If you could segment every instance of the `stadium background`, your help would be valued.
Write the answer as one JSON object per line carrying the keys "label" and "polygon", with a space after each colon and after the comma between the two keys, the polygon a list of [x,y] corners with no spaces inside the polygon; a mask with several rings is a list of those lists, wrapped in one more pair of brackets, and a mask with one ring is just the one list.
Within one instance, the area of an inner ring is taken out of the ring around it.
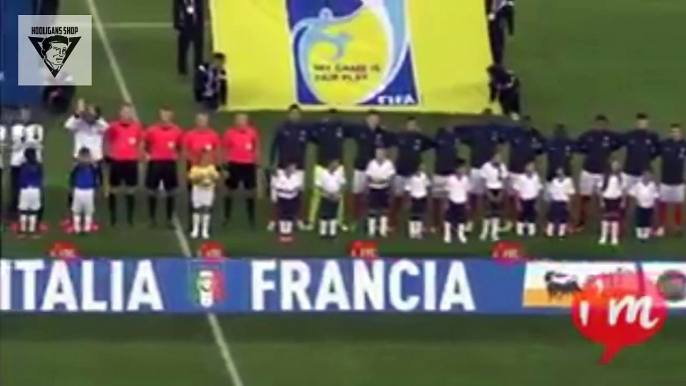
{"label": "stadium background", "polygon": [[[246,385],[298,384],[303,385],[391,385],[441,384],[496,385],[507,379],[511,384],[532,385],[644,385],[650,381],[675,382],[686,380],[679,357],[684,347],[684,321],[671,319],[657,340],[624,353],[608,369],[594,366],[599,353],[576,334],[567,318],[503,318],[416,316],[245,316],[220,318]],[[525,0],[517,4],[517,35],[508,47],[507,62],[522,77],[525,109],[546,133],[554,122],[565,122],[574,134],[585,129],[594,113],[605,112],[618,128],[629,129],[636,111],[649,112],[655,127],[663,131],[671,121],[686,122],[686,88],[677,87],[684,56],[673,44],[686,36],[680,25],[686,6],[674,0],[653,1],[627,0],[618,5],[581,0],[567,3]],[[0,322],[0,383],[7,385],[114,385],[146,382],[151,385],[230,384],[204,317],[99,316],[2,316]],[[88,14],[95,3],[142,121],[155,121],[158,105],[174,107],[179,123],[190,126],[196,108],[190,103],[190,84],[174,75],[174,34],[169,24],[170,6],[168,1],[70,1],[63,4],[62,14]],[[181,254],[174,232],[148,229],[141,199],[138,226],[104,230],[94,237],[74,239],[83,254],[95,257],[177,256]],[[670,238],[643,245],[627,240],[617,249],[596,247],[594,231],[558,243],[539,238],[525,243],[531,255],[582,259],[643,258],[675,258],[683,256],[684,239]],[[331,243],[306,234],[286,250],[265,232],[247,232],[239,229],[243,214],[238,209],[232,228],[218,233],[232,256],[304,255],[331,256],[344,254],[352,235]],[[71,139],[61,128],[64,116],[46,123],[47,215],[54,227],[65,212],[67,172],[71,165]],[[401,236],[379,246],[381,254],[399,256],[488,256],[491,245],[474,241],[466,247],[445,246],[436,239],[410,243]],[[94,40],[94,87],[79,89],[79,95],[102,105],[108,118],[115,114],[122,97],[100,40]],[[55,231],[36,241],[18,241],[3,233],[3,256],[24,257],[44,255],[52,242],[69,238]],[[262,113],[252,115],[263,135],[266,155],[270,132],[284,114]],[[421,124],[428,132],[449,118],[437,115],[421,115]],[[213,126],[224,129],[231,120],[231,114],[220,114]],[[389,127],[403,120],[404,115],[385,115],[384,120]]]}

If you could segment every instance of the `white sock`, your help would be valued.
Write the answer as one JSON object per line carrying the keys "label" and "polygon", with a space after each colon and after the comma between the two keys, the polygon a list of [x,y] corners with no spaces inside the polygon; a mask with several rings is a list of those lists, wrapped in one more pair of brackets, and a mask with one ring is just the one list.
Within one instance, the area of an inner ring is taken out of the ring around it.
{"label": "white sock", "polygon": [[643,238],[643,228],[636,228],[635,230],[636,234],[636,238],[640,240],[641,239]]}
{"label": "white sock", "polygon": [[482,221],[482,231],[480,237],[481,240],[486,240],[490,231],[491,222],[490,219],[487,218]]}
{"label": "white sock", "polygon": [[335,237],[337,235],[338,221],[335,219],[328,221],[329,225],[329,234],[331,237]]}
{"label": "white sock", "polygon": [[82,230],[82,228],[81,215],[77,213],[74,213],[72,223],[74,232],[76,233],[80,233]]}
{"label": "white sock", "polygon": [[527,227],[528,229],[528,235],[531,236],[535,236],[536,234],[536,224],[534,223],[528,223]]}
{"label": "white sock", "polygon": [[376,236],[377,226],[377,218],[375,217],[370,217],[368,220],[368,233],[369,237],[374,237]]}
{"label": "white sock", "polygon": [[644,239],[648,240],[651,236],[651,228],[647,227],[649,228],[644,228]]}
{"label": "white sock", "polygon": [[466,229],[465,224],[461,223],[457,225],[457,234],[458,240],[462,243],[466,243],[467,241],[465,234]]}
{"label": "white sock", "polygon": [[[294,227],[294,222],[289,220],[285,222],[286,231],[286,235],[292,235]],[[299,219],[298,223],[302,222]]]}
{"label": "white sock", "polygon": [[85,214],[84,217],[84,228],[83,228],[85,232],[90,232],[92,227],[93,217],[93,215],[91,214]]}
{"label": "white sock", "polygon": [[600,243],[606,243],[610,232],[610,223],[607,221],[603,220],[601,223],[601,230]]}
{"label": "white sock", "polygon": [[561,223],[560,225],[559,223],[558,235],[559,237],[563,237],[566,236],[567,224],[565,223]]}
{"label": "white sock", "polygon": [[452,242],[452,227],[450,223],[448,222],[444,222],[444,241],[445,243],[449,243]]}
{"label": "white sock", "polygon": [[384,215],[383,214],[380,218],[379,223],[380,221],[380,229],[379,229],[381,237],[386,237],[388,229],[388,217]]}
{"label": "white sock", "polygon": [[554,235],[555,225],[554,223],[550,222],[547,225],[546,230],[546,234],[548,237],[552,237]]}
{"label": "white sock", "polygon": [[619,241],[619,237],[620,225],[618,221],[613,221],[612,223],[611,221],[612,243],[617,245]]}
{"label": "white sock", "polygon": [[285,235],[286,233],[287,228],[286,225],[286,221],[282,220],[279,220],[278,223],[278,233],[281,235]]}
{"label": "white sock", "polygon": [[327,220],[320,220],[319,223],[319,235],[322,236],[326,236],[327,234]]}
{"label": "white sock", "polygon": [[208,238],[209,236],[209,232],[211,219],[211,215],[208,213],[206,213],[202,215],[202,233],[203,237]]}
{"label": "white sock", "polygon": [[19,218],[20,220],[20,231],[22,232],[26,232],[27,230],[28,216],[24,214],[21,214]]}
{"label": "white sock", "polygon": [[32,214],[28,216],[28,231],[32,233],[36,232],[37,219],[37,215],[36,214]]}
{"label": "white sock", "polygon": [[495,241],[499,240],[500,223],[500,219],[498,218],[494,218],[492,219],[491,220],[491,238],[494,242]]}
{"label": "white sock", "polygon": [[408,221],[408,234],[411,239],[415,238],[416,231],[415,227],[415,223],[413,220],[409,220],[411,221]]}
{"label": "white sock", "polygon": [[421,221],[416,221],[416,234],[417,238],[422,238],[423,230],[423,222]]}
{"label": "white sock", "polygon": [[196,212],[195,211],[192,215],[192,229],[191,234],[196,235],[198,235],[200,231],[200,214]]}
{"label": "white sock", "polygon": [[517,222],[516,227],[516,232],[517,236],[523,236],[524,234],[525,224],[521,222]]}

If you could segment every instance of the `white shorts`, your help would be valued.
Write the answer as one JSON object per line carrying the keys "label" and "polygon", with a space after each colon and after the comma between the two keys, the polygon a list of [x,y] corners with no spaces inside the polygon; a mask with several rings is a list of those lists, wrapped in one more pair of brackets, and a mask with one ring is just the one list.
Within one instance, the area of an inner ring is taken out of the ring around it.
{"label": "white shorts", "polygon": [[365,171],[359,170],[354,170],[353,175],[353,179],[352,190],[353,194],[360,194],[365,192],[367,187],[367,177]]}
{"label": "white shorts", "polygon": [[634,185],[641,181],[641,176],[634,176],[626,173],[622,173],[622,179],[626,190],[629,191],[632,189]]}
{"label": "white shorts", "polygon": [[19,194],[18,211],[36,211],[40,210],[41,206],[41,190],[38,188],[24,188],[20,190]]}
{"label": "white shorts", "polygon": [[397,175],[395,176],[394,176],[392,184],[393,192],[395,196],[404,196],[406,192],[406,188],[408,184],[411,177],[406,177]]}
{"label": "white shorts", "polygon": [[516,188],[519,181],[524,175],[523,173],[510,173],[508,180],[507,187],[507,193],[512,196],[513,195],[517,195],[517,191]]}
{"label": "white shorts", "polygon": [[191,195],[191,199],[192,207],[196,209],[207,207],[212,207],[214,200],[215,192],[213,187],[202,187],[196,185],[192,187]]}
{"label": "white shorts", "polygon": [[443,198],[447,197],[448,189],[447,184],[449,176],[445,175],[434,175],[432,179],[432,192],[435,197]]}
{"label": "white shorts", "polygon": [[71,209],[73,213],[80,214],[85,214],[89,215],[95,213],[95,189],[80,189],[76,188],[73,192],[73,198],[72,205]]}
{"label": "white shorts", "polygon": [[471,192],[472,194],[481,195],[485,194],[486,187],[485,186],[485,181],[479,169],[473,168],[470,171],[470,177]]}
{"label": "white shorts", "polygon": [[[270,185],[271,187],[270,194],[270,198],[272,202],[276,202],[277,198],[276,194],[277,194],[275,187],[274,181],[276,176],[272,176]],[[304,189],[305,174],[303,170],[295,170],[294,175],[300,180],[302,188]],[[279,174],[285,172],[285,170],[283,169],[278,169],[277,172]]]}
{"label": "white shorts", "polygon": [[659,189],[660,201],[667,203],[682,203],[685,201],[686,193],[686,188],[684,184],[674,185],[660,184]]}
{"label": "white shorts", "polygon": [[581,196],[590,196],[598,193],[599,192],[604,179],[604,177],[602,174],[590,173],[584,170],[580,173],[579,182],[579,192]]}

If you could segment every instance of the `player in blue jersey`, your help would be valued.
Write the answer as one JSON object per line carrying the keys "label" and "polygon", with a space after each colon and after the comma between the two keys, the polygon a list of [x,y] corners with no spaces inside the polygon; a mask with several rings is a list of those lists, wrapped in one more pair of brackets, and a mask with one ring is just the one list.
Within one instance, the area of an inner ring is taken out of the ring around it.
{"label": "player in blue jersey", "polygon": [[407,194],[407,185],[412,176],[418,172],[420,164],[422,164],[422,154],[435,146],[433,140],[426,135],[422,133],[415,117],[411,116],[407,120],[405,129],[395,135],[395,145],[397,149],[397,155],[395,164],[396,168],[396,173],[393,183],[393,198],[391,203],[389,219],[391,229],[395,228],[398,224],[398,213],[402,208],[404,199]]}
{"label": "player in blue jersey", "polygon": [[89,149],[84,147],[78,151],[78,160],[71,173],[70,178],[70,184],[72,191],[72,204],[71,208],[73,219],[72,223],[73,225],[74,233],[79,234],[92,232],[93,220],[95,210],[95,197],[96,191],[101,183],[99,171],[91,156]]}
{"label": "player in blue jersey", "polygon": [[37,232],[38,214],[42,207],[42,198],[44,183],[43,167],[38,160],[36,148],[29,148],[24,151],[24,161],[19,168],[18,177],[19,196],[18,199],[19,225],[20,237],[30,234],[36,236]]}

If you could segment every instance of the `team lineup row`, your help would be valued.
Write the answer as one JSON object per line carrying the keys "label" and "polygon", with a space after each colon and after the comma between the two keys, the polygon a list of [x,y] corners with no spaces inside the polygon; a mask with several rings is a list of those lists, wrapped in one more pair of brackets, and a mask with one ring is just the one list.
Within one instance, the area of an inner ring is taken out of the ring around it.
{"label": "team lineup row", "polygon": [[[574,153],[582,153],[585,157],[578,185],[579,207],[577,226],[584,226],[591,197],[601,191],[612,153],[625,146],[626,156],[622,176],[623,191],[629,193],[656,156],[662,158],[658,199],[660,232],[665,222],[667,206],[674,205],[677,225],[681,226],[681,204],[684,198],[684,164],[686,157],[686,145],[678,125],[673,125],[668,138],[663,140],[649,128],[648,117],[639,113],[635,130],[621,133],[610,130],[608,120],[601,115],[596,118],[595,127],[576,139],[569,138],[563,129],[558,127],[551,138],[546,138],[525,119],[521,124],[499,124],[487,117],[475,125],[440,128],[432,138],[421,132],[416,118],[409,118],[403,131],[390,131],[383,128],[378,113],[370,112],[364,123],[358,124],[342,121],[333,112],[318,122],[304,122],[297,106],[292,106],[284,123],[277,128],[269,156],[270,165],[278,166],[277,178],[292,164],[294,178],[303,181],[306,154],[309,142],[317,145],[317,165],[308,216],[298,215],[304,227],[314,223],[321,213],[331,209],[330,196],[321,185],[322,175],[333,161],[342,160],[345,139],[353,139],[357,145],[351,189],[354,224],[362,218],[365,203],[372,209],[382,209],[385,214],[378,219],[379,232],[397,226],[398,212],[404,207],[404,197],[412,194],[412,180],[421,168],[423,153],[432,149],[435,153],[434,177],[425,194],[431,203],[410,205],[411,213],[432,210],[432,227],[442,226],[444,214],[450,212],[444,200],[449,194],[448,181],[462,162],[458,154],[461,143],[471,148],[468,197],[469,216],[477,216],[484,196],[492,206],[493,193],[486,183],[483,169],[497,157],[499,145],[510,143],[509,159],[502,177],[504,185],[501,201],[508,219],[520,222],[524,212],[517,186],[528,164],[544,154],[548,161],[547,181],[561,168],[565,176],[571,175],[571,159]],[[144,158],[150,159],[144,184],[151,190],[149,205],[152,218],[156,209],[156,192],[160,184],[167,191],[174,191],[178,185],[176,160],[183,156],[189,165],[197,164],[207,150],[213,155],[206,161],[214,165],[226,162],[227,186],[230,192],[240,187],[248,191],[247,205],[249,217],[254,225],[254,195],[260,146],[258,131],[248,123],[246,114],[237,114],[236,125],[228,129],[223,138],[210,128],[206,114],[198,114],[195,128],[185,133],[173,123],[171,110],[161,110],[161,122],[145,130],[135,119],[130,105],[121,109],[119,119],[108,123],[100,117],[96,108],[79,101],[76,114],[64,125],[75,134],[75,153],[84,148],[89,149],[89,157],[97,162],[109,156],[109,186],[114,194],[108,196],[112,222],[116,222],[116,193],[122,191],[126,196],[128,217],[131,222],[135,203],[133,191],[138,184],[138,161]],[[377,149],[397,148],[387,200],[378,194],[372,200],[369,171]],[[14,171],[22,162],[24,148],[39,148],[43,136],[31,132],[36,125],[13,125],[11,129],[12,155],[10,159]],[[422,235],[423,222],[415,219],[409,227],[411,237]],[[225,216],[230,218],[233,194],[225,196]],[[175,207],[173,195],[167,195],[167,214],[170,219]],[[278,180],[272,179],[272,196],[278,204]],[[341,227],[344,211],[342,203],[335,208]],[[371,208],[374,202],[388,202],[388,208]],[[488,228],[500,228],[489,224]]]}

